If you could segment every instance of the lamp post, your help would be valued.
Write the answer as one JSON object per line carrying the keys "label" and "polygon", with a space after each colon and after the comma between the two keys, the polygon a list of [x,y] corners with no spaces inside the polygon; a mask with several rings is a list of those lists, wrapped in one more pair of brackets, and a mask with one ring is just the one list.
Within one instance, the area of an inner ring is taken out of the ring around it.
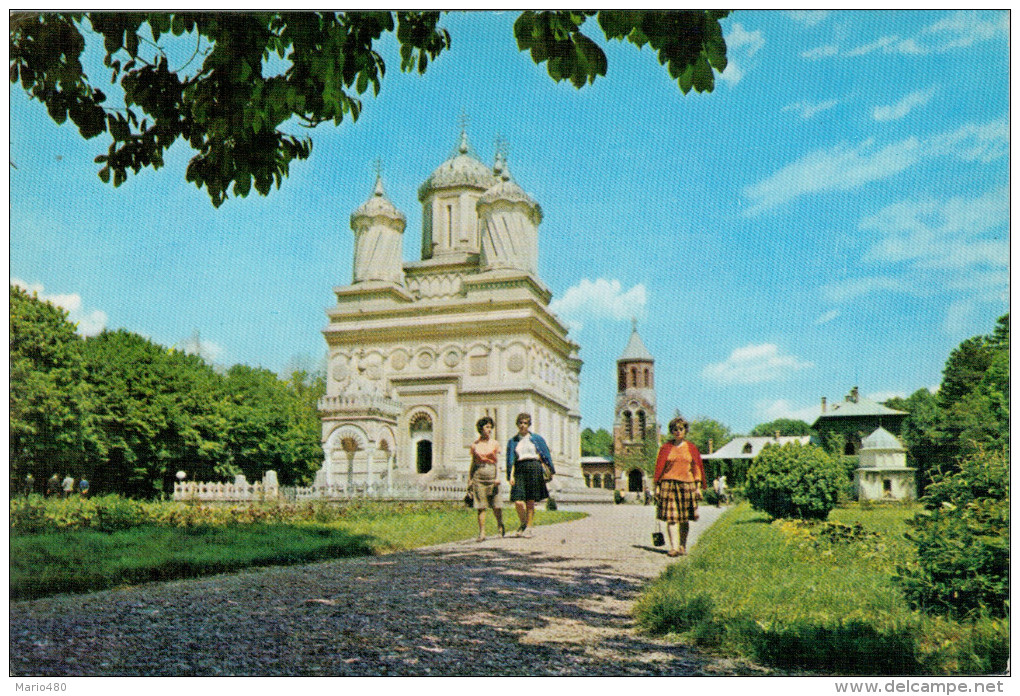
{"label": "lamp post", "polygon": [[176,477],[181,487],[182,497],[184,493],[183,487],[184,481],[187,476],[186,471],[181,470],[176,473]]}

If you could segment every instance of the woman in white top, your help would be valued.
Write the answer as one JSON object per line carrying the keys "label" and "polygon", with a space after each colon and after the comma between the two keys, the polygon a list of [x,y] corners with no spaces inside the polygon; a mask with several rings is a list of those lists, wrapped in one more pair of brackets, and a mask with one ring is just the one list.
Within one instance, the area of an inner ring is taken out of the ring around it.
{"label": "woman in white top", "polygon": [[528,537],[532,536],[535,502],[548,498],[549,494],[545,478],[543,465],[549,469],[550,476],[555,473],[548,446],[543,438],[537,434],[529,432],[532,417],[527,413],[521,413],[516,420],[519,432],[507,443],[507,477],[511,485],[510,500],[515,504],[521,524],[516,535]]}

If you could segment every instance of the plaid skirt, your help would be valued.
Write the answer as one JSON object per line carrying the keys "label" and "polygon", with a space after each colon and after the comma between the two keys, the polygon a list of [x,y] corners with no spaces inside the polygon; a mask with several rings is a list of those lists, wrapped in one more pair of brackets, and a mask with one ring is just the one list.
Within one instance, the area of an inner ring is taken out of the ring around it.
{"label": "plaid skirt", "polygon": [[698,518],[696,493],[698,486],[697,482],[688,482],[664,479],[659,482],[660,494],[657,500],[656,516],[660,520],[669,523],[696,521]]}

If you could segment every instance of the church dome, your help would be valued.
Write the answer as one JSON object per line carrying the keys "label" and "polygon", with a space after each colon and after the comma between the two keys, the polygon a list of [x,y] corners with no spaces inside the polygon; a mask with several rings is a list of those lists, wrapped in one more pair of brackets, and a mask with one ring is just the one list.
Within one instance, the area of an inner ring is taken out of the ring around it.
{"label": "church dome", "polygon": [[537,221],[540,222],[542,218],[541,206],[531,198],[513,179],[505,162],[501,156],[497,155],[494,171],[497,182],[487,189],[485,193],[479,198],[478,205],[492,204],[496,201],[505,201],[513,203],[522,203],[529,207],[537,216]]}
{"label": "church dome", "polygon": [[438,166],[419,188],[418,193],[419,200],[423,202],[430,193],[440,189],[466,186],[485,190],[499,182],[498,178],[494,176],[490,169],[473,155],[466,133],[462,133],[460,143],[455,154]]}
{"label": "church dome", "polygon": [[386,196],[381,177],[378,176],[373,195],[351,215],[351,224],[354,225],[358,218],[372,218],[383,217],[405,225],[406,219],[403,213],[398,210]]}
{"label": "church dome", "polygon": [[883,428],[879,427],[867,437],[862,440],[861,446],[861,450],[890,450],[903,451],[904,447],[895,436]]}

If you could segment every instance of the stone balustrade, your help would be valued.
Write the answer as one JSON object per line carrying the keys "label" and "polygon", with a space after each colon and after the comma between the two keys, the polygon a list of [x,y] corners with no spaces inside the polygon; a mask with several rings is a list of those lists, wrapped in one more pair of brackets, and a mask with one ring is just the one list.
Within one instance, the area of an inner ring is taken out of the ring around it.
{"label": "stone balustrade", "polygon": [[264,485],[260,482],[250,484],[242,482],[238,483],[210,482],[179,482],[174,484],[174,491],[173,500],[178,501],[201,501],[205,502],[224,501],[256,501],[279,498],[280,493],[278,486]]}

